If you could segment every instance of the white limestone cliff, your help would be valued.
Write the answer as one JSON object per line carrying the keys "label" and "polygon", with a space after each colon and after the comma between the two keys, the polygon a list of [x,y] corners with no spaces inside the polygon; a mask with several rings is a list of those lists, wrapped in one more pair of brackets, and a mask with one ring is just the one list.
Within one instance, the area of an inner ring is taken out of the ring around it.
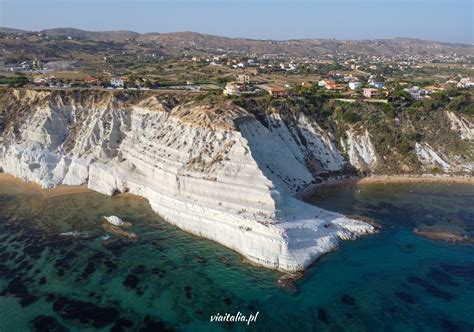
{"label": "white limestone cliff", "polygon": [[374,232],[371,225],[308,204],[295,198],[295,194],[315,180],[309,168],[313,162],[322,170],[341,170],[345,162],[329,135],[302,116],[290,127],[277,114],[269,116],[270,127],[264,126],[252,115],[243,109],[229,104],[223,107],[188,104],[173,106],[167,101],[152,97],[134,102],[121,101],[110,94],[95,96],[65,96],[55,92],[16,91],[7,110],[13,114],[6,126],[0,166],[4,171],[27,181],[34,181],[47,189],[62,184],[74,185],[85,184],[93,190],[109,195],[119,192],[127,192],[147,198],[152,208],[166,220],[184,230],[220,243],[240,253],[254,263],[271,268],[288,271],[302,270],[321,255],[335,248],[340,239],[351,239],[361,234]]}
{"label": "white limestone cliff", "polygon": [[462,139],[469,140],[474,140],[474,127],[473,127],[471,122],[468,121],[462,117],[450,111],[447,111],[446,114],[451,124],[451,129],[454,130],[459,133],[459,134]]}
{"label": "white limestone cliff", "polygon": [[429,171],[433,168],[438,168],[443,170],[443,172],[448,173],[453,171],[460,172],[472,172],[474,169],[474,164],[468,160],[466,161],[462,156],[452,155],[446,155],[440,151],[436,151],[431,145],[426,142],[417,143],[415,145],[415,151],[417,155],[418,159],[421,163],[424,170]]}
{"label": "white limestone cliff", "polygon": [[372,170],[376,166],[377,162],[377,158],[374,146],[373,146],[368,130],[365,130],[363,134],[358,134],[352,130],[347,130],[346,133],[347,137],[346,142],[342,141],[342,145],[345,149],[349,157],[350,163],[360,171]]}

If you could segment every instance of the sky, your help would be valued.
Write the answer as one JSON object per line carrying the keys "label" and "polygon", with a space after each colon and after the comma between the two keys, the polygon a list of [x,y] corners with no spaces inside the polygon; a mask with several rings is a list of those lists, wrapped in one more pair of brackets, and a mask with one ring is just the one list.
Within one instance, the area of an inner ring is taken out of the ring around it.
{"label": "sky", "polygon": [[332,39],[371,39],[401,37],[407,37],[431,40],[473,44],[474,18],[474,0],[286,0],[97,0],[0,0],[0,26],[35,31],[48,28],[69,27],[95,31],[114,30],[129,30],[141,33],[156,32],[192,31],[223,36],[281,40],[286,39],[317,38]]}

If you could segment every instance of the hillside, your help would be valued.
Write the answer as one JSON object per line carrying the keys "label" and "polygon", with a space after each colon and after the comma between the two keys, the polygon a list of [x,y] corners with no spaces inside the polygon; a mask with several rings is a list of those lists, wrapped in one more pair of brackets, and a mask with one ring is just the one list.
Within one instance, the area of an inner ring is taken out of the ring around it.
{"label": "hillside", "polygon": [[78,29],[72,28],[56,28],[54,29],[49,29],[38,31],[41,33],[50,36],[68,36],[76,38],[97,41],[117,41],[122,42],[126,40],[135,38],[139,36],[139,34],[135,32],[129,31],[86,31]]}
{"label": "hillside", "polygon": [[[157,33],[151,33],[141,34],[129,31],[108,31],[96,32],[70,28],[56,28],[36,32],[52,37],[71,37],[86,41],[105,42],[135,42],[146,43],[158,49],[164,48],[170,52],[185,49],[195,49],[213,51],[218,49],[227,50],[249,54],[284,54],[296,56],[309,56],[330,54],[336,52],[345,52],[357,54],[386,55],[397,53],[411,55],[416,55],[435,52],[441,54],[457,53],[463,55],[474,55],[474,45],[448,43],[405,38],[354,41],[346,40],[305,39],[293,40],[260,40],[241,38],[231,38],[193,32]],[[13,29],[0,28],[0,33],[7,34],[21,34],[26,35],[35,33]]]}

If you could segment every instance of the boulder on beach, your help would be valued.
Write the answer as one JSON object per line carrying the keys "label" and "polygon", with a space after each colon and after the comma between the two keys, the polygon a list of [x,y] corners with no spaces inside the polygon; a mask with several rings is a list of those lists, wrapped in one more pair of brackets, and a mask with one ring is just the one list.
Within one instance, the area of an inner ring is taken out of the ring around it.
{"label": "boulder on beach", "polygon": [[126,227],[131,226],[131,223],[127,222],[125,222],[120,218],[116,216],[112,215],[113,216],[104,216],[104,219],[109,223],[116,226],[122,226]]}

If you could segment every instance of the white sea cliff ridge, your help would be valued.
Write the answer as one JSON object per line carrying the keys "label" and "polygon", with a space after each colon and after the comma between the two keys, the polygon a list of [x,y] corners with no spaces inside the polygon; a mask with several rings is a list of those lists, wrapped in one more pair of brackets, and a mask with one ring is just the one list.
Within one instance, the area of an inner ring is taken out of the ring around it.
{"label": "white sea cliff ridge", "polygon": [[[98,192],[108,195],[126,192],[146,198],[153,209],[168,222],[186,231],[215,241],[240,253],[252,262],[265,267],[287,271],[303,270],[323,254],[335,249],[341,239],[353,239],[359,235],[374,232],[374,227],[364,222],[348,218],[340,214],[324,210],[297,199],[296,195],[315,180],[310,167],[326,171],[339,171],[346,163],[332,137],[301,114],[295,126],[287,126],[277,114],[267,116],[269,125],[265,126],[246,110],[231,104],[221,107],[191,103],[174,103],[154,96],[131,102],[120,100],[110,93],[94,96],[67,96],[49,91],[16,90],[10,106],[15,115],[9,118],[3,134],[4,141],[0,149],[0,166],[4,171],[24,180],[36,182],[46,189],[60,185],[85,185]],[[376,162],[372,146],[364,145],[370,138],[367,132],[354,143],[347,142],[351,158],[359,165],[369,165]]]}

